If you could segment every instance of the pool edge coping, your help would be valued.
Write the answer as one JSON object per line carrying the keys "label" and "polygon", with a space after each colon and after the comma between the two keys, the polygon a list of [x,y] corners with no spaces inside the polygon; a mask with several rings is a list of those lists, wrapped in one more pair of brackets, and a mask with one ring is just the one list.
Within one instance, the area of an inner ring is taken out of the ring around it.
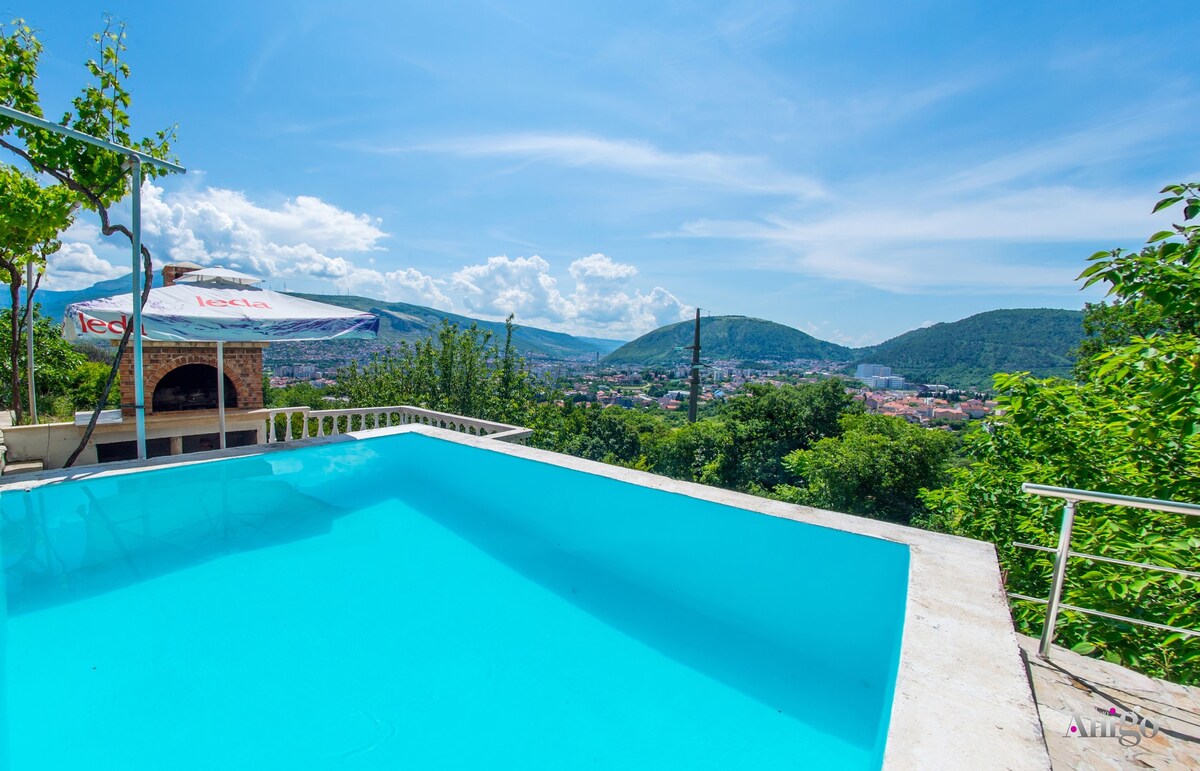
{"label": "pool edge coping", "polygon": [[910,551],[909,578],[899,669],[894,691],[883,768],[904,769],[928,767],[965,768],[1050,769],[1050,759],[1001,582],[998,562],[992,544],[857,516],[796,505],[543,450],[417,424],[409,424],[294,442],[260,445],[175,456],[39,472],[6,482],[0,476],[0,490],[25,489],[67,480],[95,478],[265,454],[304,447],[407,433],[415,433],[737,508],[907,545]]}

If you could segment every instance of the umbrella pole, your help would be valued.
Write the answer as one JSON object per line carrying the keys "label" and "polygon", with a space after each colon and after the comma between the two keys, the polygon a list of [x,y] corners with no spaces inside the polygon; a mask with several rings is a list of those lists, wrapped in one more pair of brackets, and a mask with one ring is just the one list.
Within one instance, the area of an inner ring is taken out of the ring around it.
{"label": "umbrella pole", "polygon": [[224,372],[223,342],[217,341],[217,350],[218,405],[219,421],[219,447],[226,450],[226,436]]}

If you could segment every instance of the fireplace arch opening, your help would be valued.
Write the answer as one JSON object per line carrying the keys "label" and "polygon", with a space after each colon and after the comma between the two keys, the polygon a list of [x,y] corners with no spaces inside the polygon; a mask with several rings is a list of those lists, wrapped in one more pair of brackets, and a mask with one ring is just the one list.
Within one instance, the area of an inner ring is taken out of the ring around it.
{"label": "fireplace arch opening", "polygon": [[[218,409],[217,372],[216,367],[205,364],[186,364],[168,372],[158,382],[153,391],[151,408],[154,413],[176,411]],[[225,404],[227,408],[236,408],[238,404],[238,395],[232,379],[224,375]]]}

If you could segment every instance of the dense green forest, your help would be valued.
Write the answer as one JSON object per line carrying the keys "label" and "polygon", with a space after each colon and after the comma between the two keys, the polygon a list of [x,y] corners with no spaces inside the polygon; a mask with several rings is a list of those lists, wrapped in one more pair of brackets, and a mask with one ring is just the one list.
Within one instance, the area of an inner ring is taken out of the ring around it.
{"label": "dense green forest", "polygon": [[855,350],[856,361],[889,366],[912,382],[945,384],[964,389],[989,390],[995,373],[1027,371],[1041,377],[1069,377],[1083,334],[1083,312],[1057,309],[1007,309],[982,313],[951,323],[941,323],[908,332],[873,347]]}
{"label": "dense green forest", "polygon": [[[773,322],[742,316],[713,316],[700,319],[704,360],[731,360],[749,362],[788,361],[798,359],[850,361],[851,351],[845,347],[817,339],[798,330]],[[637,364],[649,366],[676,365],[689,361],[689,353],[682,348],[693,344],[694,321],[686,321],[658,328],[618,348],[603,359],[605,364]]]}

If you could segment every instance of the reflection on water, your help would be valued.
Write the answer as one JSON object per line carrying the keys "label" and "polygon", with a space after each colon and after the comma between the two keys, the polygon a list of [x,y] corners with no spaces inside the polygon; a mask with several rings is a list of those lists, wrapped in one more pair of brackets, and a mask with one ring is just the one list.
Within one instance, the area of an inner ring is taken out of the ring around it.
{"label": "reflection on water", "polygon": [[387,493],[377,484],[367,483],[371,453],[339,444],[344,461],[329,457],[332,448],[315,448],[325,452],[269,455],[50,485],[0,494],[0,519],[8,613],[14,615],[91,596],[233,552],[257,549],[329,532],[331,521]]}

